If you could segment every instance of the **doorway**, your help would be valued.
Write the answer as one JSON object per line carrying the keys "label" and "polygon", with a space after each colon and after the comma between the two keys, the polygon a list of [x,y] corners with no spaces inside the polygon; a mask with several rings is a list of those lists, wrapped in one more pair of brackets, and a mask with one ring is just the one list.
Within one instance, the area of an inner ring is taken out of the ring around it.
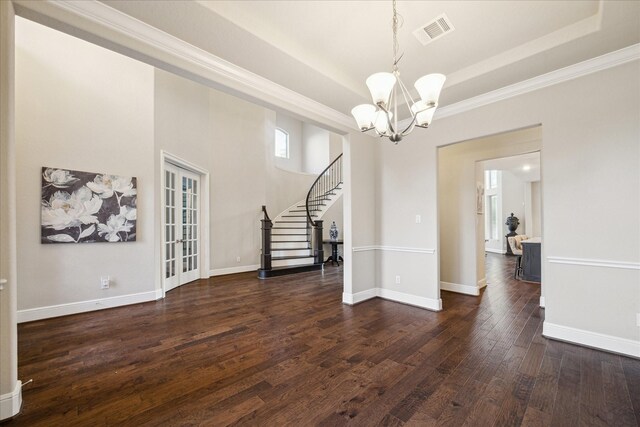
{"label": "doorway", "polygon": [[207,172],[163,151],[161,212],[162,222],[162,273],[163,293],[199,279],[209,277],[205,267],[203,250],[207,245],[205,235],[208,200],[208,193],[207,188],[208,176]]}
{"label": "doorway", "polygon": [[[504,221],[502,211],[509,203],[504,201],[500,202],[495,191],[499,184],[505,184],[504,175],[494,174],[489,176],[490,185],[486,185],[484,169],[478,166],[482,161],[537,152],[541,151],[542,132],[541,125],[535,126],[461,142],[438,148],[438,195],[440,286],[441,290],[478,296],[487,284],[487,278],[485,270],[485,253],[487,240],[497,253],[502,254],[505,244]],[[495,213],[493,222],[488,217],[491,212]],[[488,226],[489,235],[485,235],[485,226]]]}
{"label": "doorway", "polygon": [[[484,226],[484,247],[480,246],[477,250],[485,255],[485,267],[487,286],[496,278],[496,264],[511,266],[501,274],[505,277],[497,277],[500,282],[510,278],[517,280],[521,279],[522,259],[522,240],[532,239],[541,240],[541,203],[540,192],[541,184],[540,151],[533,152],[481,161],[477,161],[478,175],[484,177],[485,198],[484,223],[477,226]],[[515,247],[509,244],[509,238],[513,241]]]}

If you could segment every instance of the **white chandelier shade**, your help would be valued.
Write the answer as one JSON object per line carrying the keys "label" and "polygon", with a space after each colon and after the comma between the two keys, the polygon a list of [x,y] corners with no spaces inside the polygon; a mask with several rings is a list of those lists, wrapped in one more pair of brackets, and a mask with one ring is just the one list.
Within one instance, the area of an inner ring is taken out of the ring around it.
{"label": "white chandelier shade", "polygon": [[393,73],[384,72],[380,72],[371,75],[367,78],[366,82],[372,97],[373,103],[377,105],[379,104],[388,105],[391,95],[393,89],[396,84],[397,80]]}
{"label": "white chandelier shade", "polygon": [[412,110],[415,115],[415,125],[422,127],[427,127],[431,124],[435,112],[437,107],[437,103],[431,106],[423,101],[422,100],[413,104]]}
{"label": "white chandelier shade", "polygon": [[428,104],[432,103],[437,104],[443,86],[446,79],[445,75],[436,73],[432,74],[426,75],[417,80],[414,85],[418,92],[422,100]]}
{"label": "white chandelier shade", "polygon": [[388,116],[382,110],[378,110],[375,114],[374,124],[375,130],[380,134],[386,134],[390,132],[389,126],[389,122],[393,117],[393,113],[389,112]]}

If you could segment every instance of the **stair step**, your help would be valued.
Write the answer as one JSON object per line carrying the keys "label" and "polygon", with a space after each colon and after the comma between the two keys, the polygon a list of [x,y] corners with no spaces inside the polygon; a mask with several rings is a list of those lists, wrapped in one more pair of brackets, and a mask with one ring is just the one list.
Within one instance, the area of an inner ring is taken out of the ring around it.
{"label": "stair step", "polygon": [[308,228],[306,227],[272,227],[272,229],[290,229],[301,230],[305,230]]}
{"label": "stair step", "polygon": [[272,234],[272,243],[298,242],[309,242],[309,234],[287,234],[289,235],[281,234]]}
{"label": "stair step", "polygon": [[306,247],[294,247],[290,248],[286,248],[274,249],[272,248],[273,251],[292,251],[305,250],[309,250],[312,248]]}
{"label": "stair step", "polygon": [[[322,203],[310,203],[310,206],[315,206],[313,207],[320,206],[326,206],[326,204]],[[298,205],[297,207],[301,208],[306,207],[306,205]],[[319,209],[315,209],[318,211],[319,211]]]}
{"label": "stair step", "polygon": [[313,264],[314,260],[314,255],[307,255],[305,256],[289,256],[273,257],[272,255],[271,261],[272,267],[296,266]]}
{"label": "stair step", "polygon": [[289,220],[276,220],[275,223],[278,224],[306,224],[306,220],[305,221],[304,219],[295,221]]}
{"label": "stair step", "polygon": [[301,259],[314,258],[314,256],[312,255],[300,255],[298,256],[288,256],[276,257],[272,256],[272,261],[279,260],[288,260]]}
{"label": "stair step", "polygon": [[[306,212],[306,210],[291,210],[288,212]],[[321,210],[319,209],[311,209],[308,211],[313,212],[317,212]],[[304,206],[297,206],[300,207],[306,207]],[[316,216],[318,215],[313,215]]]}
{"label": "stair step", "polygon": [[[304,215],[282,215],[283,219],[285,217],[289,218],[292,217],[301,218],[305,218],[308,216]],[[317,217],[317,215],[309,215],[312,217]]]}
{"label": "stair step", "polygon": [[258,269],[258,277],[261,279],[265,279],[271,277],[298,273],[312,271],[321,270],[324,264],[321,263],[317,264],[304,265],[291,267],[275,267],[270,270],[266,270]]}
{"label": "stair step", "polygon": [[282,240],[284,241],[272,241],[272,251],[287,249],[311,249],[310,241],[306,240],[290,241]]}
{"label": "stair step", "polygon": [[306,248],[290,248],[276,249],[272,248],[271,252],[272,260],[276,259],[280,259],[284,257],[310,256],[313,256],[313,250],[310,248]]}

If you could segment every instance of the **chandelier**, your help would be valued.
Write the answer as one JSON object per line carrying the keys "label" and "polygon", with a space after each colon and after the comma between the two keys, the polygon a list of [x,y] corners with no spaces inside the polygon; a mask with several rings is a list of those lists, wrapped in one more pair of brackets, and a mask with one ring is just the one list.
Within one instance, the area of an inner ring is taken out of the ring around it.
{"label": "chandelier", "polygon": [[[396,144],[406,135],[412,132],[415,127],[427,128],[431,122],[438,104],[438,99],[446,78],[443,74],[429,74],[418,79],[414,85],[421,99],[415,102],[400,77],[398,63],[402,56],[398,57],[399,44],[397,39],[398,21],[398,15],[396,9],[396,0],[393,0],[393,18],[392,22],[393,36],[393,65],[392,72],[381,72],[373,74],[366,80],[374,104],[362,104],[353,108],[351,112],[362,132],[374,130],[379,137],[387,137]],[[410,122],[401,131],[398,121],[398,104],[399,100],[405,103],[411,118]]]}

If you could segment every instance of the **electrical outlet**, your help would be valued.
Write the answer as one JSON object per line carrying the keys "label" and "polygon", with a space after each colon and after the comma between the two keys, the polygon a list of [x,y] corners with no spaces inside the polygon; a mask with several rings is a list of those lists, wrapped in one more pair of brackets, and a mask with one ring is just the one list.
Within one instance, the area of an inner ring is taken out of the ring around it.
{"label": "electrical outlet", "polygon": [[395,283],[398,284],[402,283],[401,282],[401,277],[398,275],[396,275],[395,279]]}
{"label": "electrical outlet", "polygon": [[242,262],[241,261],[241,260],[240,256],[237,256],[236,261],[238,263]]}
{"label": "electrical outlet", "polygon": [[416,224],[420,224],[421,222],[421,215],[417,214],[415,217],[415,222]]}
{"label": "electrical outlet", "polygon": [[101,289],[109,289],[110,285],[110,277],[108,276],[101,276],[100,282],[101,284]]}

